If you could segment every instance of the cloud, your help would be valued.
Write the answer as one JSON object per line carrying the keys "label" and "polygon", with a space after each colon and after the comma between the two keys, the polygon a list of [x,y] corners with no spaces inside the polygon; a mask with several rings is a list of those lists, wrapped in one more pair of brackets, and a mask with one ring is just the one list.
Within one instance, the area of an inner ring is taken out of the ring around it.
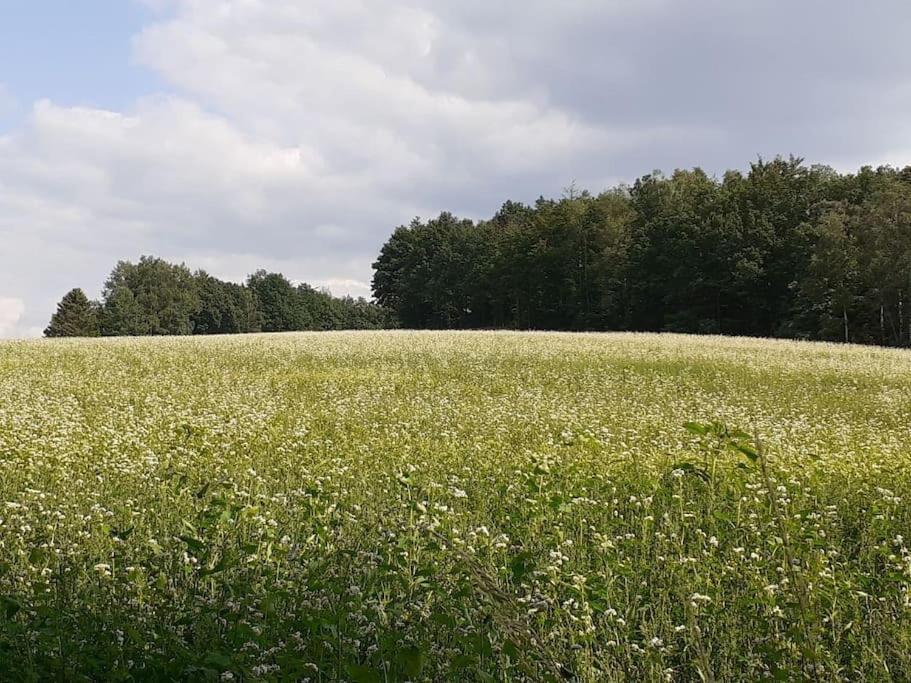
{"label": "cloud", "polygon": [[157,17],[134,38],[134,59],[167,86],[119,111],[61,106],[50,98],[33,104],[15,128],[0,134],[0,289],[27,293],[21,327],[43,327],[61,295],[75,285],[96,296],[115,261],[151,252],[238,281],[260,266],[343,293],[367,294],[371,261],[395,225],[445,209],[473,217],[489,216],[505,198],[531,201],[540,194],[557,194],[572,181],[595,190],[658,168],[700,165],[714,172],[743,165],[759,154],[793,153],[846,168],[885,161],[900,165],[911,161],[911,126],[901,114],[911,105],[911,53],[903,47],[911,22],[911,8],[898,0],[883,0],[874,9],[840,1],[729,3],[718,0],[569,0],[558,7],[544,0],[451,2],[442,0],[145,0]]}
{"label": "cloud", "polygon": [[319,289],[326,289],[334,293],[338,296],[345,296],[370,298],[370,283],[362,281],[351,279],[329,278],[331,279],[314,281],[309,284]]}
{"label": "cloud", "polygon": [[745,161],[731,158],[732,147],[747,157],[794,152],[822,160],[852,156],[872,161],[894,149],[896,133],[907,141],[909,128],[900,114],[910,102],[905,75],[911,64],[904,37],[911,26],[911,9],[901,0],[886,0],[873,9],[846,1],[727,3],[716,0],[572,0],[556,8],[543,0],[499,2],[429,0],[405,3],[386,0],[235,2],[198,0],[176,3],[175,15],[144,31],[136,40],[138,58],[176,87],[231,114],[236,123],[276,136],[317,135],[333,159],[349,155],[367,165],[385,157],[362,143],[378,136],[396,141],[405,158],[435,166],[434,152],[441,152],[451,173],[483,167],[487,176],[541,170],[544,165],[589,181],[598,178],[597,165],[610,165],[612,174],[633,175],[661,166],[703,164],[717,171]]}
{"label": "cloud", "polygon": [[17,326],[25,309],[23,300],[18,298],[0,297],[0,338],[11,336],[17,331]]}

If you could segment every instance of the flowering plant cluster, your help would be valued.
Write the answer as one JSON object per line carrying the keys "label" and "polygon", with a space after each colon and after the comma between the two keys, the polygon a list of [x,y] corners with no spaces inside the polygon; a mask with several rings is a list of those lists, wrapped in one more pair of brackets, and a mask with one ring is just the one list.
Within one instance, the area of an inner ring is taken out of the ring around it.
{"label": "flowering plant cluster", "polygon": [[0,343],[0,680],[538,681],[543,680],[911,680],[911,459],[911,353],[895,350],[772,341],[635,334],[357,332],[230,337],[35,341]]}

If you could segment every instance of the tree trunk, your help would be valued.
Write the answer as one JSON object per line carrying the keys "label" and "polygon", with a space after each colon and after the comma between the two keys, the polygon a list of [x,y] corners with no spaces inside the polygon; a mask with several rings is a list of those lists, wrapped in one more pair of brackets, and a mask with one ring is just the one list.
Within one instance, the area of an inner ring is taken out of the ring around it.
{"label": "tree trunk", "polygon": [[902,290],[898,290],[898,315],[899,319],[898,342],[899,346],[903,345],[904,323],[903,300],[903,294]]}
{"label": "tree trunk", "polygon": [[843,307],[844,336],[845,343],[849,343],[849,327],[848,316],[847,312],[846,307]]}
{"label": "tree trunk", "polygon": [[880,323],[881,343],[884,347],[886,345],[885,334],[884,306],[881,302],[880,311]]}
{"label": "tree trunk", "polygon": [[721,324],[721,313],[720,294],[720,290],[716,289],[715,294],[715,307],[716,327],[715,334],[722,334],[723,332]]}

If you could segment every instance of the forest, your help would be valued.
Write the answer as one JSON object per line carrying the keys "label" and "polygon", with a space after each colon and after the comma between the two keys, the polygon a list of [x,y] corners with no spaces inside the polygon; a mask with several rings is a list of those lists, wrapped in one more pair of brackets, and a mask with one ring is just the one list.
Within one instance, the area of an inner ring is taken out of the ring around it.
{"label": "forest", "polygon": [[282,274],[257,271],[240,285],[152,257],[118,263],[105,284],[101,302],[91,302],[79,288],[65,295],[45,332],[47,336],[173,335],[403,327],[413,329],[523,329],[592,331],[625,330],[776,337],[898,346],[911,346],[911,168],[865,167],[849,175],[796,158],[778,158],[753,162],[747,172],[728,171],[719,180],[698,169],[678,170],[668,177],[658,171],[597,194],[569,187],[559,199],[539,198],[532,206],[508,200],[490,220],[474,221],[445,212],[430,220],[417,219],[396,229],[382,247],[374,266],[373,301],[337,297],[304,284],[294,284]]}
{"label": "forest", "polygon": [[841,174],[826,166],[805,164],[801,158],[778,158],[753,162],[747,172],[729,171],[718,180],[699,169],[677,171],[668,177],[656,172],[597,195],[569,188],[560,199],[538,199],[533,206],[507,201],[491,219],[477,222],[445,214],[397,228],[384,245],[374,267],[373,290],[377,303],[389,309],[402,327],[447,329],[478,328],[663,331],[840,341],[895,346],[911,346],[911,311],[907,310],[911,281],[911,168],[865,167],[852,174]]}
{"label": "forest", "polygon": [[202,271],[191,272],[185,265],[171,264],[159,258],[144,256],[136,263],[121,261],[115,266],[104,286],[101,301],[90,301],[81,288],[73,289],[64,296],[45,331],[47,337],[133,336],[164,335],[223,334],[345,329],[380,329],[392,325],[388,313],[377,305],[362,299],[338,298],[305,284],[293,284],[284,275],[261,270],[249,276],[245,284],[222,281]]}

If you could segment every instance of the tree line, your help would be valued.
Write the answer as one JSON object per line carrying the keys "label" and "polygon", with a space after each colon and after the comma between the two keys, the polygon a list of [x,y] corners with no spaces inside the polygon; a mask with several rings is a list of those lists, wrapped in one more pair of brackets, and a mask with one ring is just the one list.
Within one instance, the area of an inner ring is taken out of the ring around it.
{"label": "tree line", "polygon": [[90,301],[81,288],[73,289],[62,298],[45,332],[47,337],[68,337],[220,334],[345,329],[378,329],[392,326],[394,321],[384,309],[362,298],[338,298],[305,284],[294,284],[281,274],[261,270],[249,276],[245,284],[222,281],[201,270],[192,273],[184,264],[176,265],[155,257],[143,256],[138,263],[122,261],[117,264],[106,281],[100,301]]}
{"label": "tree line", "polygon": [[442,213],[439,217],[398,227],[385,244],[374,266],[373,290],[376,302],[392,311],[400,325],[411,328],[489,328],[665,331],[796,338],[911,346],[911,168],[867,167],[846,175],[825,166],[805,164],[801,158],[778,158],[753,162],[747,172],[729,171],[718,180],[699,169],[675,171],[669,178],[656,172],[596,195],[570,189],[559,199],[538,199],[533,206],[509,201],[490,219],[477,222]]}

